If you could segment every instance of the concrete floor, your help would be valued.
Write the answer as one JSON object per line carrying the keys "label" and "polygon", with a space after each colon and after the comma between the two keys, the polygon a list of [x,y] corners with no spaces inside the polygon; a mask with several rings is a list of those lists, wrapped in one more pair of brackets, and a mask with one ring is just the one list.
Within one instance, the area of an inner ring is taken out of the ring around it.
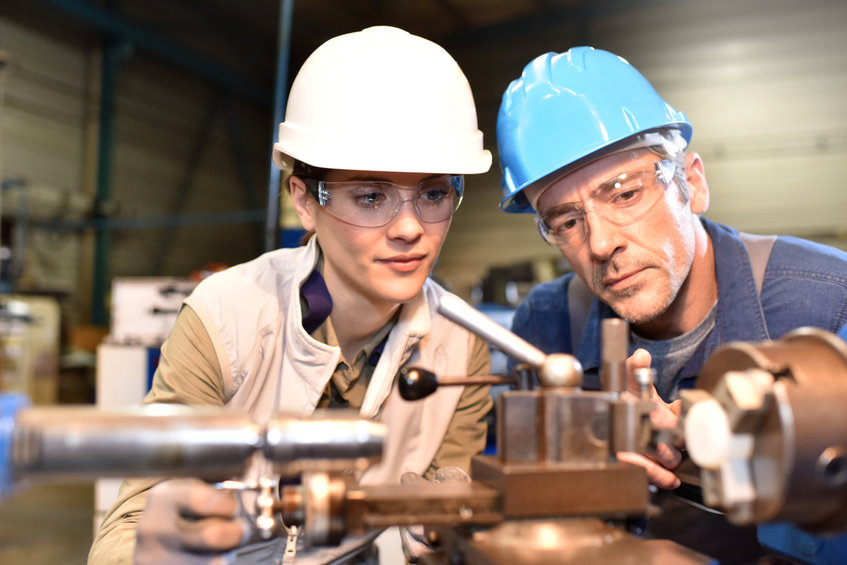
{"label": "concrete floor", "polygon": [[94,488],[92,483],[56,484],[30,486],[17,494],[0,502],[0,564],[48,565],[65,564],[70,565],[85,564],[92,539],[94,504]]}

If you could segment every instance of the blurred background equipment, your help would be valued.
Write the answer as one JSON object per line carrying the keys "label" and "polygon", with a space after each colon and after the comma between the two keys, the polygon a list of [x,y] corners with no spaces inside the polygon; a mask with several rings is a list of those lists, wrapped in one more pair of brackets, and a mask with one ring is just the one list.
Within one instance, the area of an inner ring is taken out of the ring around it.
{"label": "blurred background equipment", "polygon": [[[117,278],[112,281],[110,334],[96,347],[96,405],[102,409],[111,410],[138,406],[149,390],[160,358],[160,348],[173,326],[183,299],[188,296],[197,284],[195,280],[161,277],[146,277],[142,278]],[[107,511],[117,497],[122,479],[119,474],[98,477],[95,482],[93,532],[97,531]]]}
{"label": "blurred background equipment", "polygon": [[60,308],[57,300],[51,297],[6,294],[0,296],[0,392],[20,392],[26,394],[37,404],[51,404],[59,401]]}

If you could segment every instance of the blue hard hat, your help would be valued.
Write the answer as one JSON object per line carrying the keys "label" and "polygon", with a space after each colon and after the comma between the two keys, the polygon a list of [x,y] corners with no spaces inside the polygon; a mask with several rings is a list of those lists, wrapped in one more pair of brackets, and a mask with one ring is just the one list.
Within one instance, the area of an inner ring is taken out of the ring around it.
{"label": "blue hard hat", "polygon": [[504,196],[499,206],[505,212],[533,212],[523,189],[569,166],[578,166],[603,155],[603,150],[634,135],[660,128],[678,128],[687,145],[692,135],[692,127],[684,113],[676,111],[658,95],[650,83],[626,60],[610,52],[583,46],[572,48],[564,53],[545,53],[527,64],[520,77],[512,82],[504,93],[497,120],[497,138],[502,175],[501,186]]}

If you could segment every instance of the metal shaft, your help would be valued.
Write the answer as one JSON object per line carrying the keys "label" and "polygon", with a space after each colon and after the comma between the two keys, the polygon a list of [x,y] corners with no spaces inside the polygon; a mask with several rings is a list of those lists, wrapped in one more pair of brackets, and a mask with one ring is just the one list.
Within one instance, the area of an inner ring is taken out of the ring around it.
{"label": "metal shaft", "polygon": [[530,365],[534,368],[540,368],[544,363],[547,356],[540,350],[486,316],[456,296],[449,293],[440,298],[438,311],[447,318],[481,337],[508,355]]}
{"label": "metal shaft", "polygon": [[492,375],[482,375],[472,376],[464,377],[439,377],[438,382],[438,386],[457,386],[480,385],[511,385],[515,384],[515,379],[511,377]]}
{"label": "metal shaft", "polygon": [[384,425],[360,419],[353,413],[323,418],[278,416],[265,426],[258,425],[245,414],[220,408],[204,408],[179,405],[146,405],[137,409],[111,412],[88,408],[47,407],[22,409],[17,414],[11,439],[11,475],[15,477],[186,476],[217,480],[243,474],[249,458],[257,451],[281,466],[292,467],[303,461],[333,462],[338,465],[365,462],[381,457],[386,433]]}
{"label": "metal shaft", "polygon": [[33,408],[21,411],[17,417],[12,456],[15,475],[148,476],[200,476],[204,478],[219,478],[243,473],[246,458],[261,445],[260,429],[243,414],[190,412],[179,406],[157,406],[130,412],[107,412],[84,408]]}
{"label": "metal shaft", "polygon": [[302,418],[283,417],[274,419],[267,425],[263,452],[269,460],[280,463],[285,463],[294,470],[301,470],[316,466],[303,464],[305,462],[319,462],[318,467],[323,470],[328,470],[334,467],[351,468],[351,463],[360,464],[377,460],[381,457],[387,431],[383,424],[359,418],[355,412],[349,412],[345,417],[336,413],[321,414],[320,417]]}
{"label": "metal shaft", "polygon": [[629,328],[628,323],[621,319],[615,318],[603,319],[601,331],[602,335],[602,366],[601,381],[603,390],[611,392],[621,392],[625,389],[626,381],[626,360],[628,356],[629,336]]}

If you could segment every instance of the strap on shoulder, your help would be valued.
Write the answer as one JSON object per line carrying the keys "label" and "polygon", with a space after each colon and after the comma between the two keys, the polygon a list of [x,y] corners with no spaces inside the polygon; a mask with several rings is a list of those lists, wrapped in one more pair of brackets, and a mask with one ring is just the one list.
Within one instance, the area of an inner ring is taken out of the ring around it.
{"label": "strap on shoulder", "polygon": [[773,246],[777,238],[777,235],[756,235],[739,232],[739,236],[746,248],[751,264],[756,285],[757,294],[761,294],[765,272]]}
{"label": "strap on shoulder", "polygon": [[570,323],[571,343],[572,353],[575,355],[578,349],[591,307],[594,296],[578,275],[574,274],[571,278],[568,287],[568,306]]}

